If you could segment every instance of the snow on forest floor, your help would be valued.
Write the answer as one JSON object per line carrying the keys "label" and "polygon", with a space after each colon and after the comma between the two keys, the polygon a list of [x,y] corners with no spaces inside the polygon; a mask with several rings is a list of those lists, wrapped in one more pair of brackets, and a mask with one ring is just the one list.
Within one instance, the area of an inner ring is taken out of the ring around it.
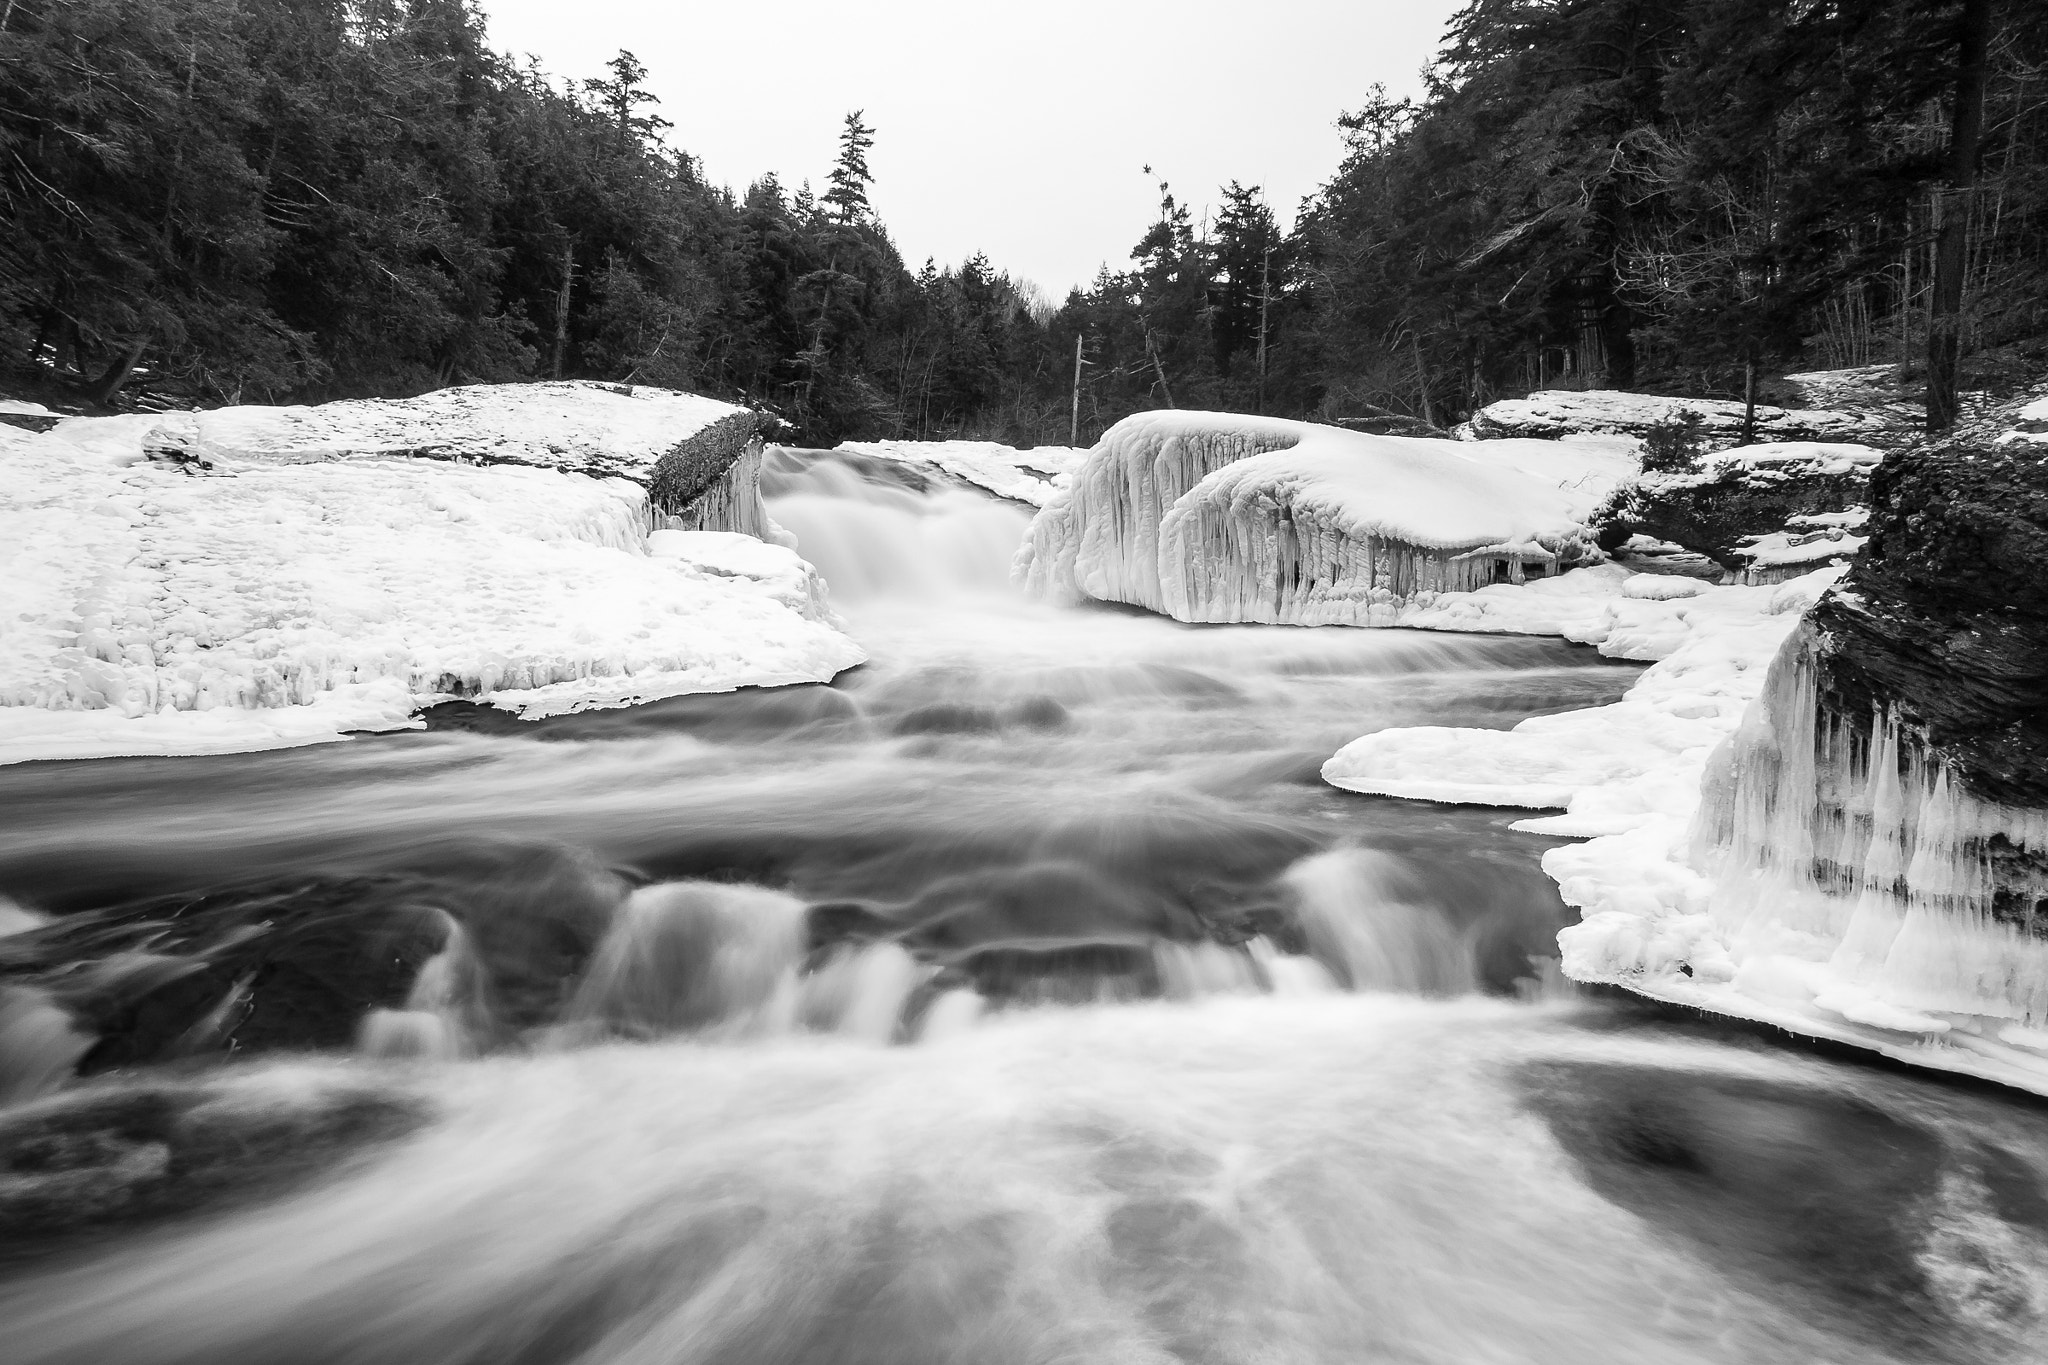
{"label": "snow on forest floor", "polygon": [[[0,698],[0,760],[238,751],[334,740],[348,732],[412,727],[418,707],[466,696],[532,717],[686,693],[827,679],[865,657],[827,610],[822,582],[792,551],[720,532],[646,534],[648,497],[639,483],[542,467],[550,450],[574,467],[630,465],[649,441],[547,427],[513,412],[505,464],[369,456],[302,462],[303,442],[281,459],[209,459],[210,468],[143,450],[161,448],[156,418],[70,419],[42,436],[0,426]],[[673,422],[643,433],[663,450],[679,439]],[[283,418],[208,414],[214,423],[274,424],[290,414]]]}
{"label": "snow on forest floor", "polygon": [[1044,446],[1021,450],[997,443],[970,440],[918,441],[844,441],[840,450],[935,471],[981,488],[997,496],[1040,508],[1070,482],[1090,451],[1071,447]]}

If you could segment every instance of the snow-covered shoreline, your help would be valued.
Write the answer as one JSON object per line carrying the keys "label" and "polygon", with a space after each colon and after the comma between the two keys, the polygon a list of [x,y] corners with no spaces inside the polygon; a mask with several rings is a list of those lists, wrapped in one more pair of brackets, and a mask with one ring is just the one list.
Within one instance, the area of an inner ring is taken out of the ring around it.
{"label": "snow-covered shoreline", "polygon": [[[831,615],[821,579],[789,549],[721,531],[647,531],[653,515],[645,483],[605,471],[627,468],[647,479],[690,428],[659,416],[722,416],[726,404],[645,404],[654,415],[632,432],[596,429],[619,400],[605,393],[574,440],[558,394],[543,395],[551,423],[533,420],[534,396],[508,385],[500,430],[471,422],[461,432],[505,454],[483,464],[356,445],[309,451],[301,439],[322,409],[206,413],[206,419],[69,419],[43,435],[0,427],[0,569],[9,593],[0,621],[0,761],[271,749],[417,725],[418,709],[461,696],[535,717],[696,692],[825,680],[866,657]],[[451,400],[433,394],[428,426],[469,421],[438,411]],[[281,444],[253,438],[283,424],[295,438]],[[369,436],[391,437],[390,404]]]}

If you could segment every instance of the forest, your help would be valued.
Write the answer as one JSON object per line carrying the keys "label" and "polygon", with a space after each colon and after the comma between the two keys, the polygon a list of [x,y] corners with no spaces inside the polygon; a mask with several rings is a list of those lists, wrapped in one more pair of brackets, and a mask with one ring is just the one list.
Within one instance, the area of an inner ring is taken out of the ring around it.
{"label": "forest", "polygon": [[641,59],[622,50],[602,74],[566,81],[491,50],[482,14],[464,0],[4,0],[0,29],[0,379],[14,392],[90,407],[403,396],[450,384],[567,376],[691,389],[774,412],[804,442],[878,435],[1085,443],[1128,412],[1164,406],[1447,425],[1487,402],[1541,387],[1617,387],[1740,398],[1797,369],[1889,364],[1985,383],[2048,359],[2048,34],[2035,0],[1475,0],[1455,17],[1414,101],[1371,90],[1331,93],[1345,154],[1285,230],[1257,186],[1220,186],[1210,213],[1162,181],[1157,220],[1088,285],[1054,301],[979,254],[956,265],[906,261],[868,202],[875,128],[850,110],[827,184],[792,188],[767,175],[742,191],[710,184],[661,115]]}

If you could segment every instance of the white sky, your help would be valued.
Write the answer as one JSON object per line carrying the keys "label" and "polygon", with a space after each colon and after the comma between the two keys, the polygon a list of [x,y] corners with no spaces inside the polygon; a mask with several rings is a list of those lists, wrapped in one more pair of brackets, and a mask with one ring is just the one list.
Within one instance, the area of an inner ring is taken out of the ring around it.
{"label": "white sky", "polygon": [[929,254],[946,266],[982,249],[997,267],[1039,283],[1055,301],[1106,261],[1119,269],[1156,211],[1156,184],[1140,170],[1147,163],[1199,217],[1229,179],[1262,186],[1281,221],[1334,170],[1342,151],[1335,116],[1360,105],[1374,80],[1410,96],[1460,0],[1043,0],[1028,4],[930,0],[727,0],[709,5],[637,0],[482,0],[494,49],[535,55],[554,77],[592,77],[622,47],[645,63],[675,145],[698,156],[710,180],[740,189],[772,169],[792,191],[806,177],[822,192],[844,113],[859,107],[876,131],[871,199],[913,269]]}

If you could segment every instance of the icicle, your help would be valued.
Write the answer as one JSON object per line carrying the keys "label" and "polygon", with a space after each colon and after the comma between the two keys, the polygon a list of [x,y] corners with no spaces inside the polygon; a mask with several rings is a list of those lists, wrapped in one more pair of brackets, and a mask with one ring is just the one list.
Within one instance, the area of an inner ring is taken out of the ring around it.
{"label": "icicle", "polygon": [[[1965,1023],[1973,1033],[1997,1034],[1971,1019],[2012,1020],[2023,1030],[2048,1019],[2048,926],[2036,920],[2048,897],[2048,877],[2029,868],[2048,851],[2048,811],[2008,807],[1979,799],[1888,709],[1870,717],[1867,744],[1846,720],[1825,715],[1818,702],[1813,637],[1802,627],[1773,664],[1771,677],[1737,733],[1711,761],[1694,827],[1691,861],[1712,878],[1711,913],[1723,939],[1751,981],[1804,982],[1819,1007],[1863,1024],[1934,1034]],[[1994,867],[1994,846],[2008,854]]]}

